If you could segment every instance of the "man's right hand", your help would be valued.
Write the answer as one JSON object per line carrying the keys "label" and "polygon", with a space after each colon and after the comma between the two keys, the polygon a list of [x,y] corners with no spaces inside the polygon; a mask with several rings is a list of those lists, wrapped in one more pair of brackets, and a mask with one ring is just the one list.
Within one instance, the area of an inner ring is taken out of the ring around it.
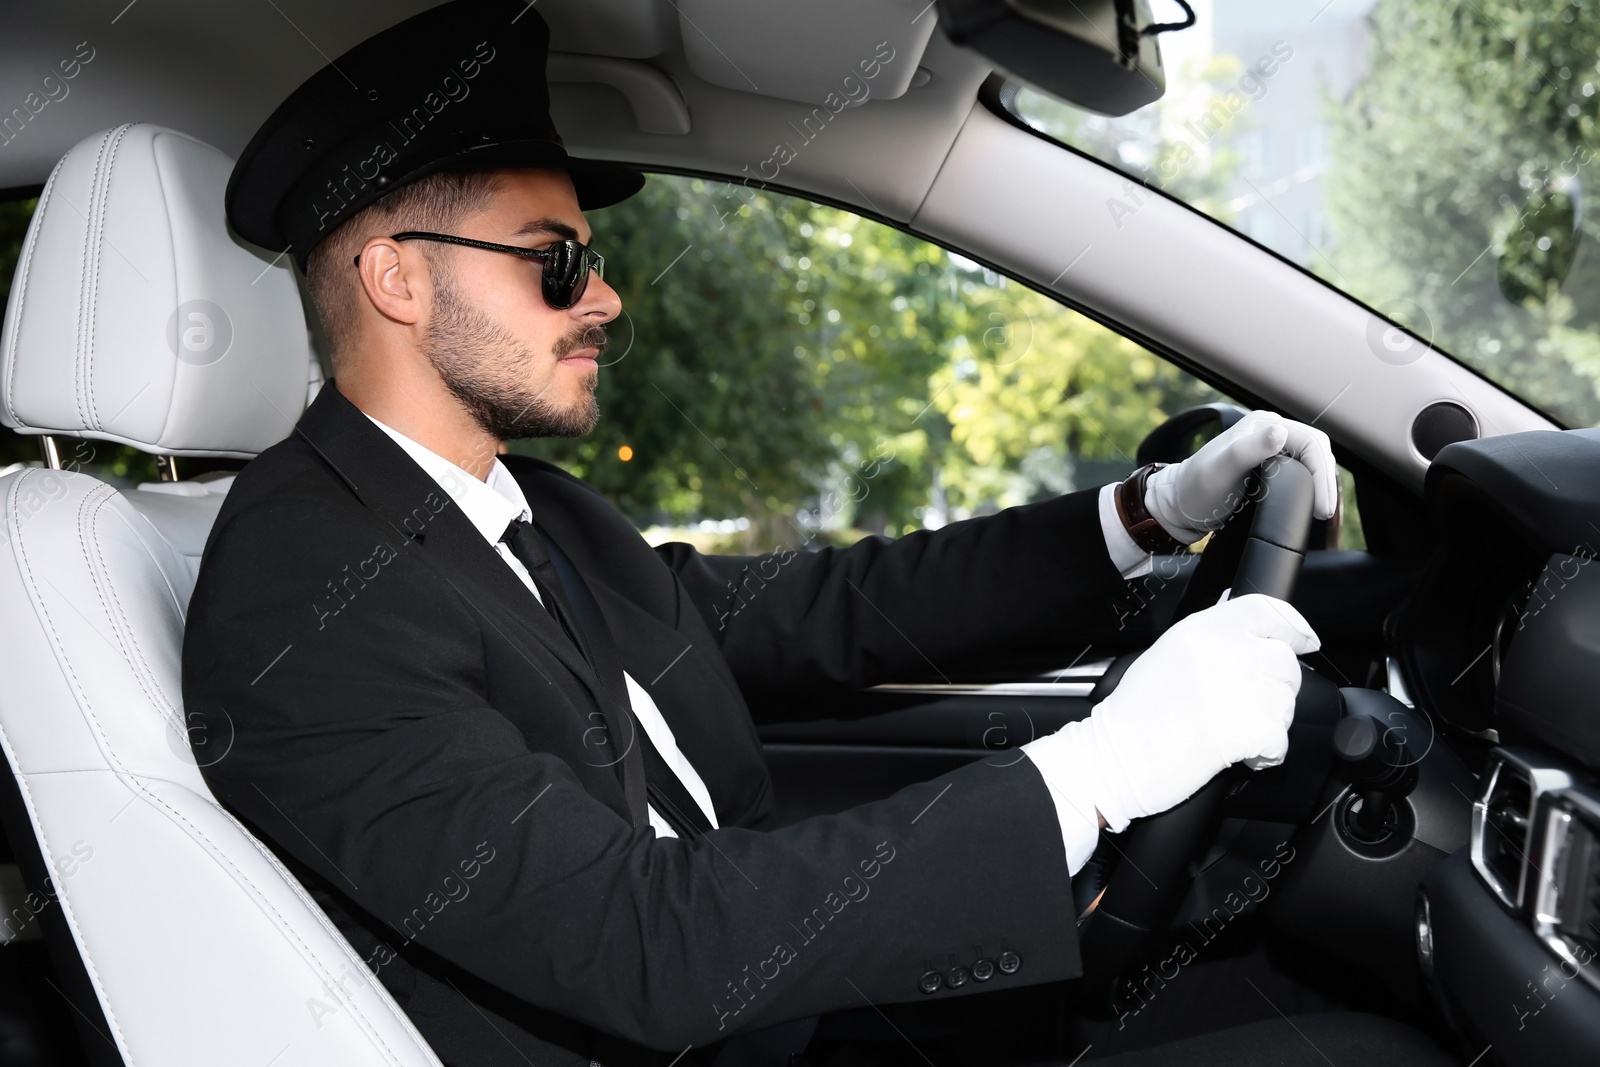
{"label": "man's right hand", "polygon": [[1181,803],[1223,769],[1244,760],[1254,769],[1278,764],[1284,759],[1301,675],[1296,656],[1317,650],[1321,643],[1299,612],[1284,601],[1253,593],[1196,613],[1174,625],[1134,662],[1111,695],[1096,706],[1091,716],[1029,746],[1063,744],[1071,747],[1071,766],[1091,780],[1083,795],[1091,796],[1108,829],[1119,832],[1134,818],[1155,814]]}

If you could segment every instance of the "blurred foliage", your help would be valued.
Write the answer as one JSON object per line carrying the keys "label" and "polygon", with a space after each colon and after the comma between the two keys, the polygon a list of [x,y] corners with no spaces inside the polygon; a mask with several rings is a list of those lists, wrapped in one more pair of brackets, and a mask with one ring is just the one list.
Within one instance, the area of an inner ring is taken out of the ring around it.
{"label": "blurred foliage", "polygon": [[[1114,118],[1087,112],[1034,89],[1021,87],[1014,111],[1035,130],[1114,166],[1142,184],[1160,190],[1226,223],[1230,218],[1226,193],[1241,160],[1232,141],[1251,127],[1247,107],[1237,115],[1216,105],[1224,96],[1234,92],[1244,66],[1237,58],[1218,54],[1198,68],[1186,66],[1181,77],[1169,78],[1168,90],[1159,107],[1148,107]],[[1188,122],[1209,132],[1203,145],[1197,150],[1188,137],[1172,133]]]}
{"label": "blurred foliage", "polygon": [[954,445],[943,458],[941,477],[952,500],[971,509],[990,503],[1006,506],[1090,483],[1076,477],[1076,466],[1122,474],[1132,469],[1139,440],[1179,409],[1224,398],[1220,394],[1137,345],[1031,291],[1012,285],[1006,291],[1005,312],[989,310],[988,343],[978,352],[944,364],[932,376],[936,406],[949,420]]}
{"label": "blurred foliage", "polygon": [[1341,489],[1341,510],[1339,516],[1338,544],[1328,546],[1350,550],[1365,550],[1367,546],[1358,503],[1356,486],[1353,474],[1341,466],[1339,470]]}
{"label": "blurred foliage", "polygon": [[5,267],[0,272],[0,306],[4,306],[7,302],[14,272],[13,268],[19,257],[28,224],[37,205],[36,197],[20,200],[0,201],[0,267]]}
{"label": "blurred foliage", "polygon": [[[849,214],[804,201],[696,179],[656,176],[632,201],[593,215],[594,243],[608,255],[608,279],[621,295],[625,315],[613,325],[610,359],[622,359],[601,372],[602,423],[594,435],[577,441],[520,442],[514,447],[554,458],[591,481],[639,523],[703,516],[751,516],[769,538],[823,480],[874,455],[913,456],[925,446],[920,429],[896,446],[898,434],[926,404],[926,378],[941,358],[933,329],[944,310],[931,279],[943,253]],[[883,487],[903,478],[880,463],[874,471]],[[626,463],[617,452],[624,443],[633,450]]]}
{"label": "blurred foliage", "polygon": [[556,460],[596,485],[641,526],[676,526],[704,517],[747,516],[748,529],[717,541],[753,550],[783,543],[853,540],[863,532],[894,534],[1104,481],[1129,469],[1140,438],[1173,411],[1218,395],[1158,358],[1071,310],[959,256],[848,212],[769,192],[689,178],[653,176],[640,196],[590,217],[626,314],[612,327],[614,365],[601,371],[601,428],[584,440],[517,442],[512,447]]}
{"label": "blurred foliage", "polygon": [[1326,179],[1338,270],[1327,279],[1379,308],[1413,300],[1424,314],[1405,317],[1418,333],[1570,425],[1600,425],[1600,257],[1593,246],[1600,233],[1600,187],[1594,158],[1600,151],[1600,23],[1594,3],[1562,0],[1480,0],[1464,5],[1442,0],[1382,0],[1374,10],[1371,71],[1344,104],[1330,106],[1332,165]]}

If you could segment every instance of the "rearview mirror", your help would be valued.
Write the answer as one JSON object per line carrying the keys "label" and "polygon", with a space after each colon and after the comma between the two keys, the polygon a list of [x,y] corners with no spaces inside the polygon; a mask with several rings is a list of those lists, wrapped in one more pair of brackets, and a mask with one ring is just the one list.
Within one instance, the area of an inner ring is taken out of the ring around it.
{"label": "rearview mirror", "polygon": [[1147,0],[936,0],[940,25],[952,42],[976,51],[1007,72],[1071,104],[1107,116],[1121,116],[1161,98],[1166,88],[1156,37],[1161,33],[1192,26],[1195,16],[1187,3],[1180,3],[1189,17],[1182,23],[1155,24]]}

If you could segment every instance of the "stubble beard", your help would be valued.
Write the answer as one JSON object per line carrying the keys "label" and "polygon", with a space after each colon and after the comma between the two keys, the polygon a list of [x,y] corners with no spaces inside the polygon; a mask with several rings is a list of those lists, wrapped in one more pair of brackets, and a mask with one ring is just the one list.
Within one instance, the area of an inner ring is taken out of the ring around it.
{"label": "stubble beard", "polygon": [[[451,280],[438,274],[434,315],[422,347],[426,356],[447,387],[484,432],[500,440],[546,437],[580,437],[594,430],[600,411],[594,394],[599,374],[593,371],[583,377],[581,395],[564,408],[553,401],[528,380],[538,357],[479,309],[461,297]],[[551,356],[557,360],[581,348],[594,347],[603,351],[608,339],[602,325],[579,325],[552,346]]]}

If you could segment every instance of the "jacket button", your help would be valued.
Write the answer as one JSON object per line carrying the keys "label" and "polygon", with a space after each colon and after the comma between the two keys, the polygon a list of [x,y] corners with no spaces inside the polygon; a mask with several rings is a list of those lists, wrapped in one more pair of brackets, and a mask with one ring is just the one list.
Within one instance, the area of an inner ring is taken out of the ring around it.
{"label": "jacket button", "polygon": [[1022,962],[1019,954],[1009,950],[1000,954],[997,961],[997,965],[1000,972],[1007,975],[1014,974],[1020,967]]}
{"label": "jacket button", "polygon": [[970,976],[970,972],[964,967],[957,966],[945,974],[944,983],[951,989],[956,989],[966,984]]}
{"label": "jacket button", "polygon": [[994,961],[986,957],[982,957],[975,961],[971,968],[971,973],[974,980],[983,983],[993,977],[996,971],[996,965]]}
{"label": "jacket button", "polygon": [[935,993],[943,983],[943,977],[936,971],[930,970],[925,972],[919,979],[918,984],[919,991],[925,994]]}

